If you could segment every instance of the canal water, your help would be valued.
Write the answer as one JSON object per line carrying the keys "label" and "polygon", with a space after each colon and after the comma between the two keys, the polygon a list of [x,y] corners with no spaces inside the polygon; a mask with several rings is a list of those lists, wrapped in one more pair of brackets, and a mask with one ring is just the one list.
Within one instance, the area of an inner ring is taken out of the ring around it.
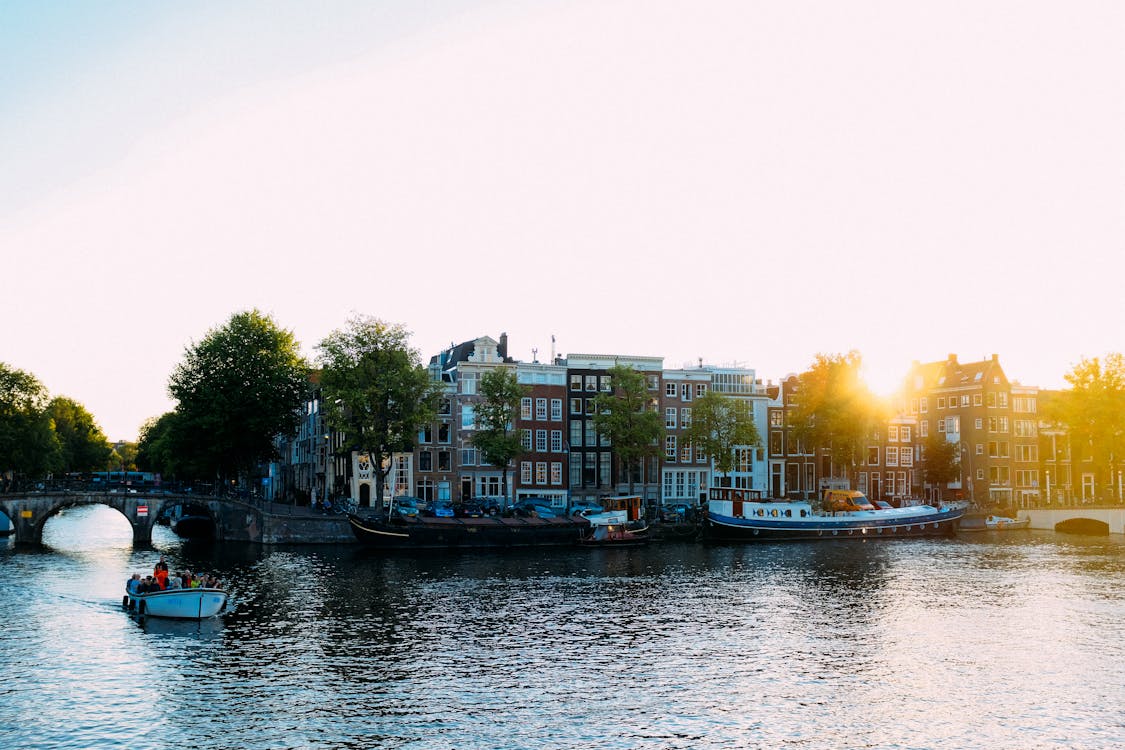
{"label": "canal water", "polygon": [[[1125,540],[1029,531],[964,535],[959,539],[799,543],[719,547],[675,543],[630,550],[554,550],[499,554],[384,556],[349,547],[305,548],[220,547],[185,543],[158,527],[153,549],[132,549],[129,526],[115,510],[94,507],[68,510],[47,522],[43,550],[17,549],[0,541],[0,742],[7,748],[791,748],[1119,748],[1125,746]],[[133,620],[120,607],[124,581],[131,572],[149,572],[161,551],[175,568],[217,572],[232,593],[233,612],[204,623]]]}

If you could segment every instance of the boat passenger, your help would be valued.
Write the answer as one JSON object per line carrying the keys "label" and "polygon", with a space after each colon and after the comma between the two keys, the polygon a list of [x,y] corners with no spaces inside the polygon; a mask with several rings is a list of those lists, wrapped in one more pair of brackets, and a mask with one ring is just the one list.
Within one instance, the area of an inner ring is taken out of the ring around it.
{"label": "boat passenger", "polygon": [[166,587],[169,570],[164,555],[161,555],[159,560],[154,567],[154,574],[162,589]]}
{"label": "boat passenger", "polygon": [[181,589],[182,587],[181,579],[178,573],[169,577],[167,586],[168,590]]}
{"label": "boat passenger", "polygon": [[141,578],[139,573],[134,573],[128,581],[126,586],[127,592],[131,595],[136,595],[139,591],[139,587],[141,583]]}

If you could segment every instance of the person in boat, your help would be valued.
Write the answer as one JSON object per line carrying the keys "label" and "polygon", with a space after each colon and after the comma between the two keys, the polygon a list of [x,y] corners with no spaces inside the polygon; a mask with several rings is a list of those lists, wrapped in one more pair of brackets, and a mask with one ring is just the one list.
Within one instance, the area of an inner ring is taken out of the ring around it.
{"label": "person in boat", "polygon": [[159,560],[154,567],[154,575],[162,589],[166,588],[169,571],[168,566],[163,555],[161,555]]}
{"label": "person in boat", "polygon": [[168,590],[182,589],[182,584],[180,574],[177,572],[168,578],[167,587]]}
{"label": "person in boat", "polygon": [[139,573],[134,573],[127,582],[126,586],[127,592],[131,595],[136,595],[139,591],[139,587],[141,583],[141,577]]}

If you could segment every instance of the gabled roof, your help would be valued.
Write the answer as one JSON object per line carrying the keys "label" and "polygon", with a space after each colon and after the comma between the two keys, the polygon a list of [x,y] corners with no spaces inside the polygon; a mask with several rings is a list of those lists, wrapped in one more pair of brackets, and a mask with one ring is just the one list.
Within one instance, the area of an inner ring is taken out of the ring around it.
{"label": "gabled roof", "polygon": [[908,376],[907,386],[913,390],[924,390],[963,387],[991,383],[993,377],[998,375],[1003,383],[1007,384],[1007,379],[998,360],[998,355],[993,354],[991,358],[977,362],[963,363],[959,362],[955,354],[950,354],[946,360],[928,363],[914,363]]}

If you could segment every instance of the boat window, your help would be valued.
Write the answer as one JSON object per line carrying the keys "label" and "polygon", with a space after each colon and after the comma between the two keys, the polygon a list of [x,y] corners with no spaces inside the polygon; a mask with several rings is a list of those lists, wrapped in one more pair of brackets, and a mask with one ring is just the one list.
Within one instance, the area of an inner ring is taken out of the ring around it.
{"label": "boat window", "polygon": [[800,509],[800,517],[806,517],[806,510],[802,509],[801,511]]}
{"label": "boat window", "polygon": [[793,512],[789,509],[785,509],[784,513],[786,517],[791,517]]}

